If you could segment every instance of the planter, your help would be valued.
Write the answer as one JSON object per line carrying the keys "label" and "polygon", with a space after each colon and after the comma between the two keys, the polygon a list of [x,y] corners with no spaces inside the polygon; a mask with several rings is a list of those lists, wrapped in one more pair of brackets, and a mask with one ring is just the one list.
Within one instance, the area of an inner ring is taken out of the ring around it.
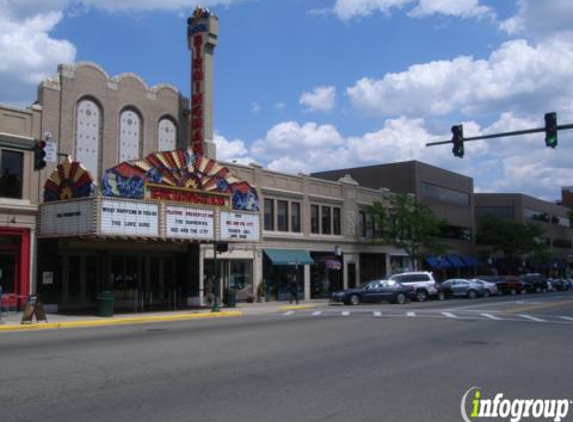
{"label": "planter", "polygon": [[258,297],[257,302],[260,303],[265,303],[267,301],[266,297],[262,296],[264,297]]}

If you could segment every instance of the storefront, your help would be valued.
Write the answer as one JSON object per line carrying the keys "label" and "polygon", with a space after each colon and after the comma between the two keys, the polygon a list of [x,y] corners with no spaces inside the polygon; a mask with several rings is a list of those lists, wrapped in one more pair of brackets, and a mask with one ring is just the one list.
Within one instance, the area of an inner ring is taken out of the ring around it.
{"label": "storefront", "polygon": [[[260,241],[258,195],[252,187],[230,175],[227,169],[212,160],[180,150],[150,154],[145,160],[122,163],[106,172],[99,193],[94,187],[88,172],[78,163],[66,162],[60,165],[47,182],[44,196],[46,202],[40,206],[38,280],[38,289],[43,301],[61,308],[78,308],[94,306],[99,291],[109,290],[114,293],[116,308],[130,310],[164,309],[190,305],[204,305],[205,283],[215,274],[213,259],[206,252],[221,247],[236,249],[240,245],[253,245]],[[252,288],[253,258],[218,260],[221,289],[233,288],[248,296]]]}
{"label": "storefront", "polygon": [[333,292],[344,289],[344,259],[342,255],[338,256],[331,252],[311,252],[311,256],[315,262],[311,269],[311,298],[315,299],[324,298],[330,298]]}
{"label": "storefront", "polygon": [[278,301],[290,300],[292,296],[292,285],[296,284],[298,292],[298,300],[304,300],[307,296],[307,284],[305,274],[305,267],[314,265],[314,261],[306,250],[298,249],[264,249],[263,268],[263,278],[267,297],[271,300],[280,300]]}
{"label": "storefront", "polygon": [[0,227],[0,285],[2,288],[3,295],[1,306],[5,308],[14,308],[21,305],[26,301],[30,291],[30,230],[24,228]]}

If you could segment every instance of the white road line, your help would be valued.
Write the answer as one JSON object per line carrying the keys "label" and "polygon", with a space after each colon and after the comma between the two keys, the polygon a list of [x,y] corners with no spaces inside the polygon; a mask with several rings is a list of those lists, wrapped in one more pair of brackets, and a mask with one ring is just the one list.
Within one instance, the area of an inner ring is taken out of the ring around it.
{"label": "white road line", "polygon": [[342,314],[340,315],[344,316],[348,316],[350,315],[350,311],[344,311],[340,313]]}
{"label": "white road line", "polygon": [[503,319],[491,314],[485,313],[480,314],[480,315],[493,320],[503,320]]}
{"label": "white road line", "polygon": [[573,321],[573,317],[564,316],[560,316],[560,318],[565,320],[568,321]]}
{"label": "white road line", "polygon": [[452,318],[458,318],[457,315],[453,314],[449,312],[442,312],[441,314],[447,317]]}
{"label": "white road line", "polygon": [[416,313],[414,312],[407,312],[407,316],[410,317],[415,317],[416,315]]}
{"label": "white road line", "polygon": [[376,317],[381,317],[382,315],[381,311],[374,311],[373,314]]}
{"label": "white road line", "polygon": [[317,316],[322,314],[322,311],[316,311],[312,313],[313,316]]}
{"label": "white road line", "polygon": [[283,314],[284,316],[288,316],[293,314],[296,312],[292,310],[291,310],[289,311],[288,311]]}
{"label": "white road line", "polygon": [[528,315],[520,314],[516,315],[518,316],[532,321],[539,322],[547,322],[546,320],[536,317]]}

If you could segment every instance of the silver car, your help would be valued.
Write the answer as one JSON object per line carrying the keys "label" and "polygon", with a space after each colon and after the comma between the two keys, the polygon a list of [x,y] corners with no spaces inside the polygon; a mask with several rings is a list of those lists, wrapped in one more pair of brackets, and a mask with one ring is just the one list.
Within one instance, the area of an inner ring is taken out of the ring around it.
{"label": "silver car", "polygon": [[476,279],[471,279],[468,281],[480,284],[486,289],[487,293],[484,292],[484,297],[486,297],[492,295],[497,295],[499,294],[499,290],[496,283],[487,281],[486,280]]}
{"label": "silver car", "polygon": [[464,279],[449,279],[439,284],[438,289],[438,299],[443,300],[447,298],[458,297],[466,297],[470,299],[474,299],[477,297],[484,297],[488,295],[488,292],[483,285]]}

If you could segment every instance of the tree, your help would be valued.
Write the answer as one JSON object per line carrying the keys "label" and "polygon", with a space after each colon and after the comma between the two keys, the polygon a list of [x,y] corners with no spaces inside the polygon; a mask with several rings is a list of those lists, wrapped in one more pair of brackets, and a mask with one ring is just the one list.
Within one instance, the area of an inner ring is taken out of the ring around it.
{"label": "tree", "polygon": [[541,226],[529,223],[522,223],[514,221],[501,219],[491,216],[487,216],[479,220],[477,231],[477,243],[481,245],[488,245],[491,249],[492,254],[499,251],[503,254],[506,261],[511,262],[518,258],[528,255],[539,257],[547,256],[549,251],[543,239],[545,232]]}
{"label": "tree", "polygon": [[406,252],[416,271],[419,259],[425,254],[433,254],[438,255],[444,253],[447,248],[438,240],[445,222],[439,219],[427,205],[406,194],[394,194],[390,197],[387,205],[377,202],[370,206],[366,207],[366,213],[370,215],[376,228],[372,242],[378,244],[391,245]]}

